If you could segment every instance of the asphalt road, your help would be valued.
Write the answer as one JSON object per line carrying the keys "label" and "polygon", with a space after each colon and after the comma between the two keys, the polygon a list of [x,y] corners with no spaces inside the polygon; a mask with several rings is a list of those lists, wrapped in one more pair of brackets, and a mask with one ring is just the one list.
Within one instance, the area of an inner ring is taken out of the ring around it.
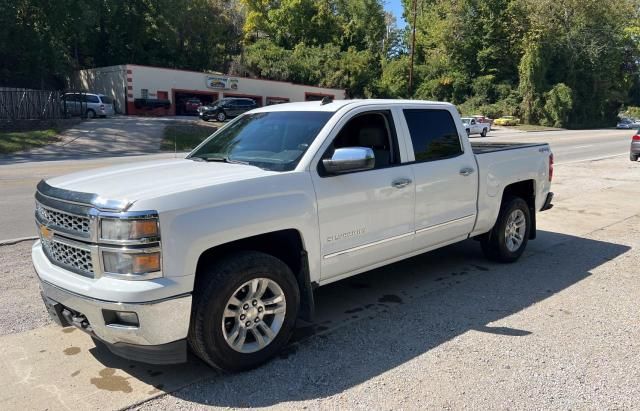
{"label": "asphalt road", "polygon": [[[39,180],[86,169],[96,168],[119,163],[134,162],[149,158],[173,157],[173,154],[155,154],[147,156],[128,156],[104,157],[104,152],[92,152],[87,155],[78,154],[77,159],[69,159],[58,161],[26,161],[22,159],[14,163],[6,159],[0,163],[0,211],[0,241],[36,235],[33,219],[33,210],[34,206],[33,195],[36,185]],[[560,164],[619,155],[628,155],[630,140],[633,130],[598,130],[560,131],[527,133],[504,130],[492,131],[487,138],[473,138],[474,141],[524,142],[549,142],[555,155],[556,164]]]}
{"label": "asphalt road", "polygon": [[635,131],[630,130],[600,129],[598,130],[573,130],[538,132],[512,132],[507,130],[493,131],[485,138],[479,138],[473,137],[471,141],[527,142],[545,142],[549,143],[554,154],[556,164],[561,164],[620,155],[628,155],[631,137]]}

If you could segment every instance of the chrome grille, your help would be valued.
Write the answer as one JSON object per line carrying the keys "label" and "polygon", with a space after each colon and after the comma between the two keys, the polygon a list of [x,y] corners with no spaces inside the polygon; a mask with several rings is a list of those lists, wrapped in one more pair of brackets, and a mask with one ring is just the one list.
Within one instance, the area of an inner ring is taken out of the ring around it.
{"label": "chrome grille", "polygon": [[43,238],[42,241],[43,248],[46,254],[51,261],[58,264],[71,269],[83,275],[94,277],[94,269],[90,251],[80,248],[58,242],[54,240],[48,240]]}
{"label": "chrome grille", "polygon": [[41,219],[54,227],[61,228],[67,231],[85,234],[86,235],[90,233],[90,220],[88,217],[69,214],[47,208],[38,203],[36,205],[36,210]]}

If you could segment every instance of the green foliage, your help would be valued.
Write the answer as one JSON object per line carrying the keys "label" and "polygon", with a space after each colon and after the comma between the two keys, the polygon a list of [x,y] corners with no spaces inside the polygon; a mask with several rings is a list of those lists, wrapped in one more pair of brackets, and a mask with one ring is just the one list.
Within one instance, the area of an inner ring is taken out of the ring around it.
{"label": "green foliage", "polygon": [[58,135],[58,130],[54,129],[47,129],[43,130],[37,130],[14,132],[0,132],[0,154],[6,154],[42,146],[53,143],[59,140]]}
{"label": "green foliage", "polygon": [[640,107],[636,106],[628,106],[630,107],[626,107],[626,109],[620,113],[619,117],[624,118],[631,118],[640,119]]}
{"label": "green foliage", "polygon": [[544,108],[544,117],[541,123],[543,125],[550,125],[554,127],[566,127],[569,123],[569,116],[574,105],[572,91],[568,86],[562,83],[558,83],[550,91],[544,94],[545,103]]}
{"label": "green foliage", "polygon": [[212,126],[206,123],[202,124],[175,123],[165,127],[164,132],[163,139],[161,143],[161,150],[170,151],[188,151],[194,148],[217,130],[217,126]]}
{"label": "green foliage", "polygon": [[[345,88],[350,97],[369,97],[377,94],[378,83],[382,73],[382,62],[385,51],[396,45],[386,38],[385,14],[380,0],[242,0],[247,16],[244,27],[245,53],[241,60],[239,72],[245,72],[263,77],[328,87]],[[382,40],[388,40],[385,47]]]}
{"label": "green foliage", "polygon": [[56,1],[26,0],[0,0],[0,85],[37,88],[62,88],[71,71],[83,68],[132,63],[200,70],[226,70],[232,56],[240,52],[238,39],[241,34],[241,21],[238,10],[222,0],[193,0],[177,2],[172,0],[61,0]]}
{"label": "green foliage", "polygon": [[[387,97],[435,99],[453,102],[466,114],[515,115],[527,122],[579,127],[611,125],[623,105],[640,106],[640,0],[417,0],[414,84],[409,91],[409,26],[399,30],[392,15],[385,13],[382,0],[61,0],[0,0],[0,86],[62,87],[73,69],[131,63],[199,70],[208,70],[346,89],[349,97]],[[412,22],[411,0],[403,0],[405,21]]]}

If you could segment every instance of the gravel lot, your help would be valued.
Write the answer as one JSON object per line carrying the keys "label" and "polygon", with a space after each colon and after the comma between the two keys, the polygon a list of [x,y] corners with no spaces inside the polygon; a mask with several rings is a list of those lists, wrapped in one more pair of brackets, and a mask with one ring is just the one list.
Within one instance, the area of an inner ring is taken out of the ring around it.
{"label": "gravel lot", "polygon": [[52,323],[43,305],[35,272],[31,264],[31,241],[25,241],[14,245],[0,246],[0,335],[22,332],[41,327]]}

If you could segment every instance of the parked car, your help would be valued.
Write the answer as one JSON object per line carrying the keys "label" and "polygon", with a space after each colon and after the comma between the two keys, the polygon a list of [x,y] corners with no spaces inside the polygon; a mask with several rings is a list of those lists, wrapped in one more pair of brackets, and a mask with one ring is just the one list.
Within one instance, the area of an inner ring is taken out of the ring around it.
{"label": "parked car", "polygon": [[202,106],[202,101],[197,98],[190,98],[185,101],[184,105],[185,109],[185,113],[195,113],[199,112],[198,108]]}
{"label": "parked car", "polygon": [[453,104],[404,100],[345,100],[290,103],[257,108],[218,130],[185,158],[113,166],[106,170],[91,170],[41,181],[37,186],[35,215],[41,239],[32,246],[32,260],[40,282],[45,304],[54,321],[63,326],[74,326],[90,334],[119,356],[148,363],[175,363],[187,360],[187,346],[212,367],[231,371],[246,370],[264,363],[285,347],[298,318],[313,322],[315,288],[391,263],[470,238],[478,239],[486,258],[504,263],[516,262],[536,235],[536,213],[552,207],[553,156],[548,144],[498,143],[470,143]]}
{"label": "parked car", "polygon": [[638,129],[635,134],[632,138],[630,152],[630,160],[635,162],[636,161],[637,161],[640,156],[640,129]]}
{"label": "parked car", "polygon": [[627,118],[623,118],[617,123],[616,128],[619,129],[635,129],[637,126],[633,120]]}
{"label": "parked car", "polygon": [[492,125],[493,127],[493,122],[494,120],[487,117],[483,115],[472,115],[474,116],[470,116],[480,123],[484,123],[489,125],[488,129],[490,132]]}
{"label": "parked car", "polygon": [[112,98],[103,94],[83,93],[65,93],[62,97],[67,115],[74,116],[79,116],[86,115],[87,118],[104,117],[111,116],[115,114]]}
{"label": "parked car", "polygon": [[205,121],[209,121],[211,118],[221,122],[229,118],[233,118],[253,109],[257,108],[257,104],[253,99],[247,98],[224,98],[215,102],[210,106],[203,107],[199,114],[200,118]]}
{"label": "parked car", "polygon": [[493,122],[497,125],[504,126],[514,126],[519,124],[521,120],[513,116],[503,116],[497,119]]}
{"label": "parked car", "polygon": [[466,117],[461,119],[462,121],[468,136],[480,134],[482,137],[486,137],[488,131],[491,126],[487,123],[480,123],[474,118]]}

